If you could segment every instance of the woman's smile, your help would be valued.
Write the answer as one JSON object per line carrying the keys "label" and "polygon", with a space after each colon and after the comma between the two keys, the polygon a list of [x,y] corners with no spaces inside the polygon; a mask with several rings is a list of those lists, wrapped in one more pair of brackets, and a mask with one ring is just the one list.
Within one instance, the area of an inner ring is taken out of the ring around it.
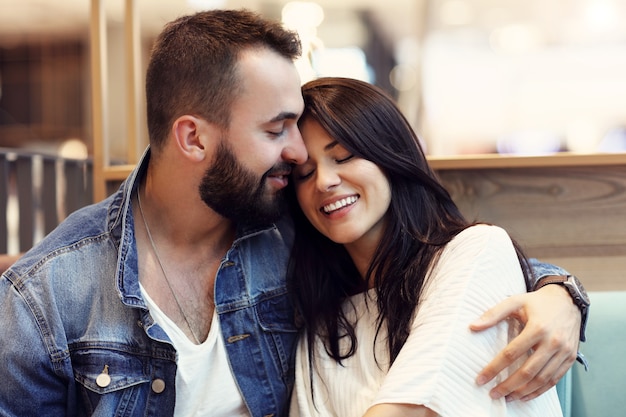
{"label": "woman's smile", "polygon": [[321,209],[322,212],[326,214],[330,214],[346,207],[351,206],[356,203],[359,197],[357,195],[353,195],[348,197],[342,198],[335,202],[330,203],[324,205]]}

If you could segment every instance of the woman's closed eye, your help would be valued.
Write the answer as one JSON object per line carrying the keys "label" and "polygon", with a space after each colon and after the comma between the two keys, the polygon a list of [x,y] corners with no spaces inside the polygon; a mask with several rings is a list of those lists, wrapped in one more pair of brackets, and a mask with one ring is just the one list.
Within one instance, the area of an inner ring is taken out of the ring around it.
{"label": "woman's closed eye", "polygon": [[[300,182],[312,177],[315,171],[315,167],[309,167],[305,165],[299,167],[295,169],[293,175],[295,180]],[[353,154],[346,154],[348,155],[335,156],[330,159],[337,164],[342,164],[348,162],[356,156]]]}
{"label": "woman's closed eye", "polygon": [[347,162],[353,158],[354,158],[354,156],[353,154],[349,154],[348,156],[340,158],[335,158],[335,161],[340,164],[343,163]]}

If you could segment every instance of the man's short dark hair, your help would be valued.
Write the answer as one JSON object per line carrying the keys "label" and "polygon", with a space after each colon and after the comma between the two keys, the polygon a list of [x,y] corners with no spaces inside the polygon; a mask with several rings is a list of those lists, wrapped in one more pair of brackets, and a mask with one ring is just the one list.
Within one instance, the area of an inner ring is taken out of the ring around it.
{"label": "man's short dark hair", "polygon": [[301,45],[296,33],[283,28],[280,23],[267,20],[255,13],[243,10],[210,10],[179,18],[166,25],[154,44],[146,76],[147,119],[150,142],[153,148],[159,148],[164,142],[175,119],[185,114],[195,115],[225,128],[229,125],[231,104],[237,96],[239,82],[237,64],[240,53],[246,49],[266,48],[294,61],[301,53]]}

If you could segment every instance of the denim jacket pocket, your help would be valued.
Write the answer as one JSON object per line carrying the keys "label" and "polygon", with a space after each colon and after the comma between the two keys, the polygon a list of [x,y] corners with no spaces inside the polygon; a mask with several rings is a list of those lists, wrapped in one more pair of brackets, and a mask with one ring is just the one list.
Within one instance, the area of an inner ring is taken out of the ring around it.
{"label": "denim jacket pocket", "polygon": [[117,349],[112,347],[104,348],[100,346],[85,347],[75,350],[71,354],[75,379],[79,384],[79,395],[87,411],[92,414],[96,409],[103,414],[117,415],[122,407],[128,415],[135,415],[128,408],[132,409],[145,403],[150,379],[146,366],[137,352],[129,352],[128,346],[121,346]]}

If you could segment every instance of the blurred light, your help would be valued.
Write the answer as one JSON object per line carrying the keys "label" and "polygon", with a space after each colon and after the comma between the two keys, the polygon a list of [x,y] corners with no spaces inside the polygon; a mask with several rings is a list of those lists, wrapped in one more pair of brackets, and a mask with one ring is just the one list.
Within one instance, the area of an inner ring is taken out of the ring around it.
{"label": "blurred light", "polygon": [[598,138],[601,136],[601,130],[599,126],[591,120],[587,120],[577,119],[579,120],[574,120],[568,124],[566,132],[566,144],[569,151],[580,153],[590,153],[596,151]]}
{"label": "blurred light", "polygon": [[392,69],[390,73],[390,81],[392,85],[396,90],[401,91],[408,91],[412,89],[416,86],[418,77],[417,76],[417,71],[413,66],[405,64],[399,64]]}
{"label": "blurred light", "polygon": [[539,47],[542,43],[542,38],[541,33],[536,26],[525,24],[510,25],[494,30],[490,36],[490,43],[493,50],[497,52],[513,53],[530,51]]}
{"label": "blurred light", "polygon": [[328,48],[314,51],[312,63],[314,69],[319,76],[329,76],[354,78],[368,82],[373,82],[372,76],[367,64],[366,56],[363,50],[357,47],[347,47],[345,48]]}
{"label": "blurred light", "polygon": [[448,0],[441,5],[439,11],[439,17],[441,22],[447,25],[465,25],[471,23],[473,19],[473,13],[471,8],[467,1],[461,0]]}
{"label": "blurred light", "polygon": [[421,48],[419,42],[415,37],[411,37],[407,36],[402,38],[396,42],[394,49],[394,56],[397,62],[404,64],[410,64],[415,66],[419,66],[420,59],[421,55]]}
{"label": "blurred light", "polygon": [[608,0],[594,0],[587,3],[584,14],[587,25],[594,31],[604,31],[609,30],[617,24],[619,20],[619,14],[615,2]]}
{"label": "blurred light", "polygon": [[286,4],[282,10],[282,21],[285,27],[294,30],[298,33],[302,47],[302,54],[295,62],[302,84],[318,76],[312,66],[312,56],[315,51],[323,47],[323,42],[317,37],[317,29],[324,19],[324,12],[321,6],[313,2],[306,2],[294,1]]}
{"label": "blurred light", "polygon": [[82,141],[78,139],[68,139],[63,142],[59,147],[58,152],[59,156],[70,159],[88,159],[88,153],[86,145]]}
{"label": "blurred light", "polygon": [[188,5],[195,10],[205,10],[218,9],[224,7],[226,4],[226,0],[187,0]]}
{"label": "blurred light", "polygon": [[324,12],[321,6],[314,2],[304,2],[294,1],[286,4],[282,10],[282,20],[286,27],[293,29],[317,28],[321,24],[324,19]]}
{"label": "blurred light", "polygon": [[598,147],[598,151],[603,152],[626,152],[626,127],[617,127],[609,130],[606,134],[602,139]]}
{"label": "blurred light", "polygon": [[498,139],[497,144],[497,151],[501,154],[510,154],[527,156],[530,155],[543,155],[556,153],[560,151],[561,146],[561,142],[558,136],[551,132],[539,130],[530,130],[512,133]]}

